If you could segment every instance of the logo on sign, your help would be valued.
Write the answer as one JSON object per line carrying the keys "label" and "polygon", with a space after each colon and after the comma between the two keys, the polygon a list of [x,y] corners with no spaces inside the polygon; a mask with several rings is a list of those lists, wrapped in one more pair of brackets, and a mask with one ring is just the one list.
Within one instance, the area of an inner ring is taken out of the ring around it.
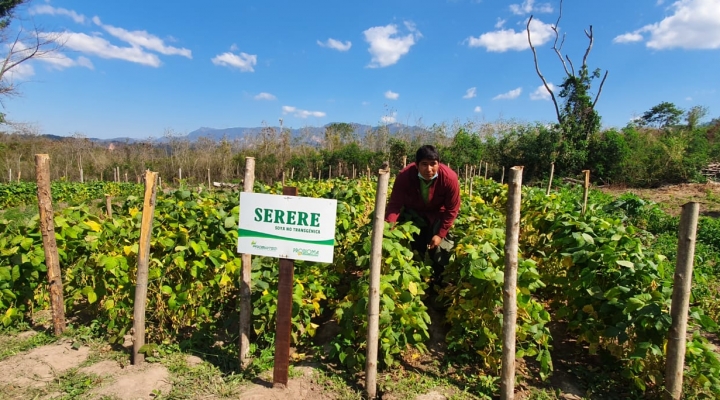
{"label": "logo on sign", "polygon": [[274,246],[270,246],[258,245],[256,241],[252,241],[251,244],[252,247],[259,250],[270,251],[276,251],[277,249],[278,248]]}
{"label": "logo on sign", "polygon": [[319,250],[312,249],[294,248],[293,249],[293,253],[298,254],[296,255],[300,256],[319,257]]}

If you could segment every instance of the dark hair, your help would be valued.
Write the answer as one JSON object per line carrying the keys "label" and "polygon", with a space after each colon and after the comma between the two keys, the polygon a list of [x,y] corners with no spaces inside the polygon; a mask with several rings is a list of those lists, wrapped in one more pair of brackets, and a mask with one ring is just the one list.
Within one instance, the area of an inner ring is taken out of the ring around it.
{"label": "dark hair", "polygon": [[440,159],[439,154],[435,147],[431,145],[424,145],[417,150],[416,155],[416,164],[419,164],[423,160],[439,161]]}

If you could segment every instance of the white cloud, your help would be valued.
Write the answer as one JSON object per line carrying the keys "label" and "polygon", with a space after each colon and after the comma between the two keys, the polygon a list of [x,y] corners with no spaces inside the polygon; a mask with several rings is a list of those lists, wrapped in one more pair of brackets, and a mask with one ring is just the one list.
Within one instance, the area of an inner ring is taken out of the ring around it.
{"label": "white cloud", "polygon": [[326,42],[317,41],[317,44],[321,46],[321,47],[325,47],[337,50],[342,52],[347,51],[351,48],[352,43],[350,41],[342,42],[333,38],[329,38]]}
{"label": "white cloud", "polygon": [[553,8],[550,4],[546,3],[539,4],[535,6],[535,0],[526,0],[520,4],[512,4],[509,6],[511,13],[518,15],[522,15],[529,14],[534,11],[540,13],[549,13],[553,12]]}
{"label": "white cloud", "polygon": [[10,81],[15,81],[24,80],[34,75],[35,73],[33,66],[29,63],[23,63],[17,65],[11,69],[7,71],[6,75]]}
{"label": "white cloud", "polygon": [[276,96],[266,92],[262,92],[253,97],[256,100],[276,100]]}
{"label": "white cloud", "polygon": [[85,16],[74,11],[63,8],[56,8],[47,4],[32,7],[29,11],[30,15],[38,15],[42,14],[49,15],[62,15],[67,16],[74,20],[77,23],[84,23],[86,19]]}
{"label": "white cloud", "polygon": [[396,118],[397,112],[393,112],[391,115],[386,115],[381,117],[381,122],[387,124],[391,124],[396,122]]}
{"label": "white cloud", "polygon": [[613,43],[629,43],[641,41],[643,40],[643,36],[640,33],[636,32],[629,32],[631,33],[627,33],[616,36],[613,40]]}
{"label": "white cloud", "polygon": [[399,93],[393,92],[390,90],[389,90],[385,92],[384,95],[387,99],[396,100],[399,98]]}
{"label": "white cloud", "polygon": [[466,93],[463,97],[463,99],[470,99],[476,97],[477,93],[476,87],[472,87],[468,89],[467,89]]}
{"label": "white cloud", "polygon": [[482,112],[482,108],[480,106],[476,106],[473,111],[476,113],[478,113]]}
{"label": "white cloud", "polygon": [[212,58],[212,62],[216,65],[236,68],[243,72],[254,72],[254,67],[257,63],[257,55],[252,55],[242,52],[235,54],[231,52],[226,52]]}
{"label": "white cloud", "polygon": [[[527,32],[523,30],[517,32],[513,29],[503,29],[485,33],[476,38],[472,36],[466,39],[468,43],[469,47],[484,47],[491,52],[504,52],[510,50],[522,51],[530,48],[527,38]],[[533,19],[530,24],[530,33],[533,45],[538,46],[547,42],[554,37],[554,32],[552,29],[552,24],[546,24],[538,19]]]}
{"label": "white cloud", "polygon": [[125,47],[120,47],[112,44],[102,37],[96,36],[91,36],[84,33],[72,32],[65,32],[63,33],[50,33],[50,35],[61,35],[64,40],[64,46],[69,49],[98,56],[102,58],[111,59],[119,59],[144,65],[155,67],[159,67],[161,62],[156,54],[146,52],[141,48],[137,46]]}
{"label": "white cloud", "polygon": [[89,69],[94,69],[94,65],[89,58],[82,56],[80,56],[76,59],[72,59],[64,54],[55,52],[56,53],[44,54],[37,59],[48,64],[52,67],[58,69],[62,69],[76,66],[80,66],[85,67]]}
{"label": "white cloud", "polygon": [[363,32],[366,40],[370,45],[368,50],[372,56],[371,63],[367,66],[371,68],[386,67],[392,65],[398,62],[401,57],[408,53],[410,49],[422,35],[411,22],[405,22],[405,27],[409,33],[404,36],[398,36],[398,27],[394,24],[369,28]]}
{"label": "white cloud", "polygon": [[188,49],[165,45],[164,41],[156,36],[148,33],[147,31],[131,31],[121,28],[103,24],[98,16],[92,18],[93,23],[101,27],[111,35],[134,46],[140,47],[166,55],[180,55],[188,58],[192,58],[192,52]]}
{"label": "white cloud", "polygon": [[693,100],[692,97],[686,97],[685,100],[688,101],[692,101]]}
{"label": "white cloud", "polygon": [[617,43],[624,43],[643,40],[643,33],[650,34],[645,46],[658,50],[675,48],[692,49],[720,49],[720,2],[716,0],[677,0],[669,8],[673,10],[673,14],[656,23],[647,25],[635,31],[617,36],[613,41]]}
{"label": "white cloud", "polygon": [[502,94],[500,94],[494,97],[493,100],[505,100],[514,99],[520,96],[522,90],[521,86],[517,88]]}
{"label": "white cloud", "polygon": [[[530,94],[530,99],[533,100],[550,100],[551,98],[550,92],[548,92],[548,91],[544,85],[540,85],[535,91]],[[554,91],[557,88],[552,83],[548,83],[549,88]]]}
{"label": "white cloud", "polygon": [[506,20],[504,19],[498,18],[496,24],[493,26],[497,29],[501,29],[504,25],[506,22]]}
{"label": "white cloud", "polygon": [[311,111],[299,109],[293,106],[282,106],[282,112],[285,116],[285,114],[292,114],[296,117],[303,118],[303,119],[307,118],[311,116],[314,117],[321,118],[326,116],[326,112],[316,111]]}

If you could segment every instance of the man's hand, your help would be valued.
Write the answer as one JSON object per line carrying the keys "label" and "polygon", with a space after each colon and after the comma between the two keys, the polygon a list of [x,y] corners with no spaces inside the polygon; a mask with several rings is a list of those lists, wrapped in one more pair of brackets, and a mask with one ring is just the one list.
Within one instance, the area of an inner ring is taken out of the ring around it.
{"label": "man's hand", "polygon": [[438,247],[442,240],[438,235],[434,235],[429,243],[428,242],[427,248],[430,249],[434,249],[437,247]]}

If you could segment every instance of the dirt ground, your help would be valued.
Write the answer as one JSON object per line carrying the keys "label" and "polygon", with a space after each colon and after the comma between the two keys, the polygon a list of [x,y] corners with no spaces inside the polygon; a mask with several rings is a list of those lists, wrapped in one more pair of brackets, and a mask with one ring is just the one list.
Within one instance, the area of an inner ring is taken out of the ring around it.
{"label": "dirt ground", "polygon": [[701,215],[710,216],[715,218],[720,217],[720,183],[714,182],[709,182],[704,184],[698,184],[694,183],[662,186],[662,187],[651,189],[643,189],[629,188],[621,186],[611,186],[599,188],[602,192],[615,196],[619,196],[625,193],[630,192],[635,194],[644,199],[650,200],[658,203],[665,212],[675,216],[679,215],[683,204],[693,201],[701,203],[700,206]]}

